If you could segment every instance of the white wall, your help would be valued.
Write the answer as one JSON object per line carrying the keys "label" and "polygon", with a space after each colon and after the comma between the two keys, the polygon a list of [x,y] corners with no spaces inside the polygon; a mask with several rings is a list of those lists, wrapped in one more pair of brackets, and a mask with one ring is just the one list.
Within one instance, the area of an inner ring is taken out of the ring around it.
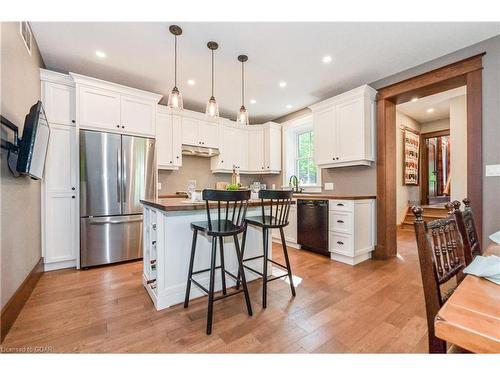
{"label": "white wall", "polygon": [[417,121],[406,115],[397,111],[396,114],[396,127],[397,125],[396,134],[397,138],[396,143],[396,200],[397,198],[396,207],[396,220],[397,224],[401,224],[404,219],[408,206],[408,202],[420,201],[420,186],[411,186],[403,185],[403,138],[404,134],[400,127],[408,127],[415,130],[420,131],[421,126]]}
{"label": "white wall", "polygon": [[421,133],[426,133],[444,130],[446,130],[450,128],[450,120],[451,119],[447,118],[446,119],[442,119],[423,123],[421,123]]}
{"label": "white wall", "polygon": [[460,201],[467,196],[467,125],[466,102],[466,94],[452,99],[450,103],[450,126],[451,160],[451,200],[458,200]]}

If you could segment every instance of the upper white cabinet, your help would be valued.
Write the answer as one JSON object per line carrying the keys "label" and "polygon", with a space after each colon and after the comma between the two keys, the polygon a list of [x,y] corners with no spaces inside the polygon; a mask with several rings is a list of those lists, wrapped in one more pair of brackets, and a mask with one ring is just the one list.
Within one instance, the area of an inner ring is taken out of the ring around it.
{"label": "upper white cabinet", "polygon": [[374,160],[374,141],[375,103],[376,91],[370,87],[365,85],[355,89],[311,106],[310,107],[313,113],[313,120],[315,160],[318,166],[326,168],[360,165],[370,165]]}
{"label": "upper white cabinet", "polygon": [[42,93],[44,109],[49,123],[55,124],[74,125],[76,121],[75,118],[75,89],[74,84],[67,75],[53,72],[41,69],[40,72],[42,83]]}
{"label": "upper white cabinet", "polygon": [[203,114],[191,111],[183,110],[182,113],[182,144],[193,146],[199,146],[217,149],[219,148],[219,127],[217,121],[209,119]]}
{"label": "upper white cabinet", "polygon": [[181,138],[182,130],[182,119],[180,115],[176,114],[165,106],[158,105],[158,108],[156,122],[156,138],[157,164],[159,169],[178,169],[182,164]]}
{"label": "upper white cabinet", "polygon": [[259,174],[280,173],[281,167],[281,125],[269,122],[265,124],[245,126],[238,125],[233,121],[221,119],[220,154],[212,158],[211,167],[213,173],[228,173],[232,171],[233,165],[243,174]]}
{"label": "upper white cabinet", "polygon": [[112,83],[76,74],[70,73],[76,84],[77,121],[78,127],[150,137],[155,137],[156,131],[156,106],[162,96],[160,95]]}
{"label": "upper white cabinet", "polygon": [[155,136],[155,132],[156,122],[155,118],[156,114],[156,103],[151,101],[136,97],[122,95],[120,103],[121,113],[120,111],[121,119],[121,127],[128,132],[136,134],[141,134]]}

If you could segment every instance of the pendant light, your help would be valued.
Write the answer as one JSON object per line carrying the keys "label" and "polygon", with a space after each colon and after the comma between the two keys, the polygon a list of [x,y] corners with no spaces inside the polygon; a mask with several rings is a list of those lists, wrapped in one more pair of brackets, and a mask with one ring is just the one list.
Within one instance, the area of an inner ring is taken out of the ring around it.
{"label": "pendant light", "polygon": [[211,41],[207,43],[207,47],[211,50],[211,97],[210,97],[206,107],[206,115],[215,118],[219,117],[219,112],[218,105],[214,96],[214,50],[218,49],[218,45],[215,41]]}
{"label": "pendant light", "polygon": [[169,30],[174,36],[175,41],[174,64],[174,87],[169,95],[168,100],[168,107],[178,109],[183,109],[183,102],[182,95],[179,91],[177,87],[177,37],[182,34],[182,30],[179,26],[175,25],[170,25]]}
{"label": "pendant light", "polygon": [[248,60],[248,56],[246,55],[239,55],[238,58],[238,62],[239,60],[242,64],[242,87],[241,85],[242,91],[241,97],[242,99],[242,104],[238,113],[236,122],[239,124],[244,125],[249,125],[249,119],[248,112],[245,107],[244,104],[244,63]]}

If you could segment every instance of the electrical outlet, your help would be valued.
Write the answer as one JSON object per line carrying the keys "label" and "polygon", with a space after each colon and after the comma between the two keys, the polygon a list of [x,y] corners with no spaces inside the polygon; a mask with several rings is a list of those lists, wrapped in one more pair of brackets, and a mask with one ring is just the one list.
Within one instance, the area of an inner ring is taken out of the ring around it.
{"label": "electrical outlet", "polygon": [[158,182],[157,185],[157,189],[160,190],[161,190],[162,186],[161,182]]}
{"label": "electrical outlet", "polygon": [[486,176],[490,177],[491,176],[500,176],[500,164],[495,164],[497,165],[486,165]]}
{"label": "electrical outlet", "polygon": [[334,183],[325,183],[324,186],[324,190],[333,191],[334,189]]}

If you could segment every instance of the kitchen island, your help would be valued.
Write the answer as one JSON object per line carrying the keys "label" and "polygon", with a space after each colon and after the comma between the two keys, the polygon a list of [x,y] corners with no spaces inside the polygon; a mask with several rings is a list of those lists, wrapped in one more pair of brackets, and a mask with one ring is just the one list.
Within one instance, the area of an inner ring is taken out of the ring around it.
{"label": "kitchen island", "polygon": [[[143,284],[158,311],[184,301],[187,279],[192,237],[191,222],[207,220],[205,202],[191,202],[183,198],[168,198],[153,200],[140,200],[144,207],[143,234]],[[206,236],[199,231],[194,270],[210,268],[211,238]],[[245,258],[251,257],[263,254],[262,231],[250,225],[247,231],[245,250]],[[236,275],[238,268],[233,239],[229,237],[224,239],[224,256],[226,269]],[[247,217],[261,215],[260,200],[252,201],[248,203]],[[208,285],[209,279],[209,272],[197,275],[197,280],[203,285]],[[193,284],[190,295],[191,300],[205,294]],[[245,263],[258,270],[262,269],[262,259],[257,259]],[[215,279],[216,291],[221,290],[221,272],[217,269]],[[259,277],[259,276],[247,270],[245,274],[248,282]],[[227,287],[235,286],[235,280],[226,276]],[[272,259],[272,245],[269,241],[269,258]],[[215,204],[212,216],[217,215]],[[217,265],[220,265],[220,257],[217,257]],[[239,238],[241,247],[241,234]]]}

